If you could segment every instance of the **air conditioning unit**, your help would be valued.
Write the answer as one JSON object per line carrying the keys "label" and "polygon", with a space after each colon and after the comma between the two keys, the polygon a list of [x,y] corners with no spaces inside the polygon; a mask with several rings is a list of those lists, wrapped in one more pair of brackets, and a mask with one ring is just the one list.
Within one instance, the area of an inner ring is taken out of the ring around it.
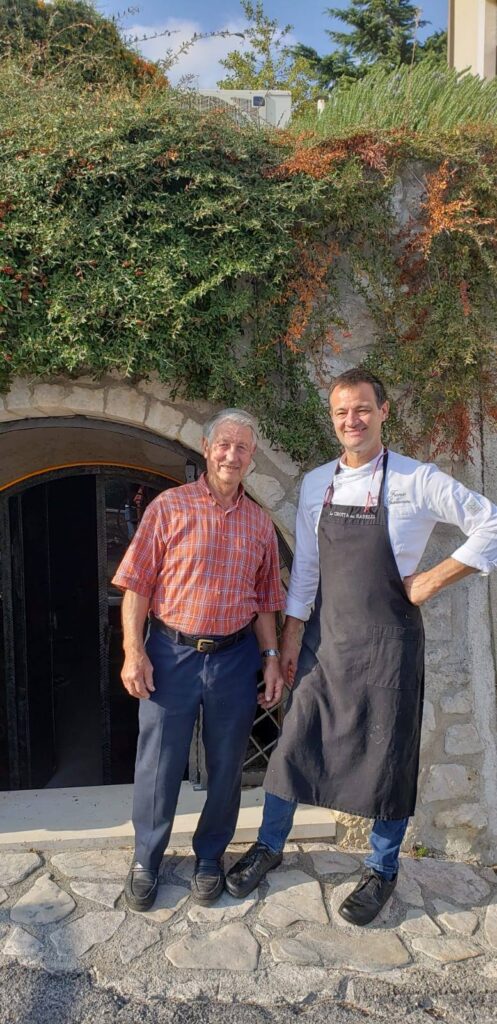
{"label": "air conditioning unit", "polygon": [[209,90],[201,89],[200,95],[236,108],[239,114],[257,123],[266,123],[274,127],[285,128],[291,117],[292,104],[291,91],[273,90],[269,91],[263,90]]}

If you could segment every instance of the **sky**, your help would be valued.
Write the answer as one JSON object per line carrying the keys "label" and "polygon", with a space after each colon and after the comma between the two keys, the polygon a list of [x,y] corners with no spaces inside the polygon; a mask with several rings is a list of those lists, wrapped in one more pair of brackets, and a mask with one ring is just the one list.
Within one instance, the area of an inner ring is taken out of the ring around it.
{"label": "sky", "polygon": [[[172,32],[170,36],[159,37],[137,44],[140,52],[150,59],[157,60],[165,57],[168,49],[176,50],[196,33],[205,33],[226,30],[234,33],[244,31],[244,16],[238,0],[135,0],[132,7],[126,8],[124,3],[113,0],[97,0],[97,7],[105,16],[118,16],[126,35],[140,38],[166,31]],[[343,24],[325,14],[327,6],[348,8],[349,0],[264,0],[264,11],[283,26],[289,23],[294,26],[289,42],[301,42],[314,48],[320,53],[329,53],[333,47],[325,29],[344,29]],[[236,36],[231,38],[214,37],[197,42],[167,74],[173,85],[184,76],[192,76],[191,85],[201,88],[214,88],[223,71],[218,62],[231,50],[244,45]],[[420,40],[433,31],[447,28],[448,0],[418,0],[423,18],[432,24],[420,32]]]}

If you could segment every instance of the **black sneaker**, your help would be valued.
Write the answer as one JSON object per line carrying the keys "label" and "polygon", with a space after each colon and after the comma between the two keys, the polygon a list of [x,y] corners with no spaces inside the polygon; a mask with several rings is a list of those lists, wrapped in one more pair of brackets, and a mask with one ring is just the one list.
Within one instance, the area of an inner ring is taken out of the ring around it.
{"label": "black sneaker", "polygon": [[224,890],[225,879],[224,872],[220,864],[198,859],[196,862],[194,873],[191,882],[191,893],[193,901],[198,904],[206,906],[215,902]]}
{"label": "black sneaker", "polygon": [[137,862],[133,862],[127,876],[124,890],[126,903],[131,910],[138,911],[145,911],[151,908],[156,898],[158,885],[158,871],[145,868]]}
{"label": "black sneaker", "polygon": [[392,880],[388,880],[373,870],[366,870],[356,887],[342,903],[338,911],[343,918],[350,923],[361,926],[370,923],[378,914],[384,906],[395,888],[397,881],[397,874]]}
{"label": "black sneaker", "polygon": [[233,896],[237,898],[243,898],[253,891],[265,876],[266,872],[275,868],[282,862],[282,852],[275,853],[263,844],[256,842],[249,849],[230,870],[226,877],[226,889]]}

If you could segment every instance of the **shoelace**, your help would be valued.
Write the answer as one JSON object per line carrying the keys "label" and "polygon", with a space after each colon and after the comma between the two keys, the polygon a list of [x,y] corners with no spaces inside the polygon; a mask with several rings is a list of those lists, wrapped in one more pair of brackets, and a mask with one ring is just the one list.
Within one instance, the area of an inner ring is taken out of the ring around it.
{"label": "shoelace", "polygon": [[374,882],[377,888],[384,880],[378,875],[374,872],[369,872],[362,877],[361,884],[361,890],[367,887],[369,883]]}
{"label": "shoelace", "polygon": [[258,856],[260,852],[268,849],[262,845],[259,846],[255,846],[252,851],[246,855],[246,859],[244,867],[250,867],[254,863]]}

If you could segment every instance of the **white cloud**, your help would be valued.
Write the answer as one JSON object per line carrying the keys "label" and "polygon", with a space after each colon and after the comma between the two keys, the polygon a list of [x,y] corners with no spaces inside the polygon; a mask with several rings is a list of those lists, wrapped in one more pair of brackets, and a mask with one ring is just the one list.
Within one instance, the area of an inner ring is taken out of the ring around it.
{"label": "white cloud", "polygon": [[[200,88],[215,88],[217,81],[223,77],[223,70],[219,65],[219,60],[225,57],[230,51],[243,48],[245,44],[243,39],[233,36],[225,38],[217,35],[208,38],[197,40],[189,50],[181,56],[167,74],[171,84],[177,84],[179,80],[185,76],[194,76],[192,86]],[[128,38],[137,39],[135,45],[144,57],[155,61],[166,58],[170,49],[175,54],[184,43],[203,31],[202,26],[196,21],[170,18],[160,25],[151,26],[136,24],[132,25],[125,33]],[[242,32],[245,24],[241,21],[232,21],[222,28],[232,33]],[[165,30],[174,34],[160,36]],[[151,37],[141,42],[142,37]]]}

